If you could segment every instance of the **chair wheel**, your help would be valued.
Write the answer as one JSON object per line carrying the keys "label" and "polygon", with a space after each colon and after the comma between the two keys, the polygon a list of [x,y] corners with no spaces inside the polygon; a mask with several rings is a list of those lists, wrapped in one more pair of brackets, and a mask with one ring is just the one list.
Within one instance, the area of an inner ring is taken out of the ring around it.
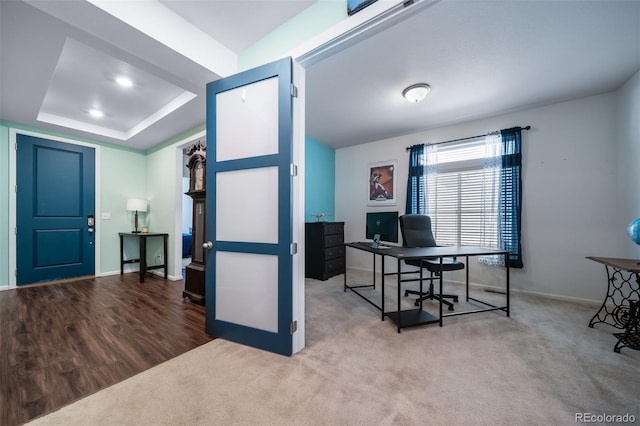
{"label": "chair wheel", "polygon": [[455,303],[458,303],[458,297],[454,297],[453,300]]}
{"label": "chair wheel", "polygon": [[414,306],[419,306],[420,304],[420,303],[417,299],[414,303]]}
{"label": "chair wheel", "polygon": [[405,292],[404,297],[408,297],[409,293],[408,290],[405,290]]}
{"label": "chair wheel", "polygon": [[454,307],[452,305],[448,307],[449,312],[450,311],[454,311]]}

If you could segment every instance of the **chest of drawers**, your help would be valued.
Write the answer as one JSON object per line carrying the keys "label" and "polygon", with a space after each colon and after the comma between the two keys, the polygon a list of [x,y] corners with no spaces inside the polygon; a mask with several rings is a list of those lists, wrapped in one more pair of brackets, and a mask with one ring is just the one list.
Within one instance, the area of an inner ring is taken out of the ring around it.
{"label": "chest of drawers", "polygon": [[345,272],[344,222],[311,222],[305,224],[306,239],[305,242],[305,261],[306,277],[322,280],[326,280],[331,277],[341,274]]}

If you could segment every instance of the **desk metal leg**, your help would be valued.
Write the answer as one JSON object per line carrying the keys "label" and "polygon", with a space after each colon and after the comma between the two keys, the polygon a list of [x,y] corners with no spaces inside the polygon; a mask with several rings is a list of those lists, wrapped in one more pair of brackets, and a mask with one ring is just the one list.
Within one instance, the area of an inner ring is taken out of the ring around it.
{"label": "desk metal leg", "polygon": [[[375,289],[376,285],[376,256],[374,252],[373,257],[373,289]],[[383,270],[384,271],[384,257],[383,259],[383,268],[382,268]],[[384,277],[384,273],[383,271],[382,276]]]}
{"label": "desk metal leg", "polygon": [[[343,291],[345,292],[348,290],[350,290],[370,304],[382,312],[382,319],[384,322],[385,313],[384,309],[384,305],[380,306],[373,301],[369,299],[359,292],[358,290],[362,288],[369,288],[369,289],[373,288],[373,284],[361,285],[353,285],[351,286],[347,284],[347,274],[345,269],[343,284]],[[384,277],[383,279],[382,296],[382,300],[384,300]],[[375,252],[371,254],[375,257]],[[374,277],[375,275],[375,271],[373,271]]]}
{"label": "desk metal leg", "polygon": [[[421,296],[424,293],[423,288],[423,270],[424,270],[422,266],[423,265],[422,261],[420,262],[421,266],[419,270],[419,292]],[[424,298],[420,297],[418,298],[419,302],[419,309],[422,310],[423,308],[423,299]],[[401,274],[398,275],[400,281]]]}
{"label": "desk metal leg", "polygon": [[[382,256],[382,270],[381,287],[382,285],[381,292],[381,318],[383,322],[385,318],[384,297],[385,290],[384,275],[384,256]],[[374,290],[375,288],[375,266],[373,271],[374,277]],[[375,264],[375,254],[373,254],[374,258],[374,266]]]}
{"label": "desk metal leg", "polygon": [[466,256],[465,270],[466,278],[466,301],[469,302],[469,256]]}
{"label": "desk metal leg", "polygon": [[443,296],[443,257],[440,257],[439,260],[440,264],[439,291],[439,326],[442,327],[443,323],[443,302],[442,304]]}
{"label": "desk metal leg", "polygon": [[507,317],[510,317],[510,274],[509,257],[509,253],[505,254],[506,277],[506,313]]}
{"label": "desk metal leg", "polygon": [[[402,324],[401,303],[401,283],[400,274],[398,274],[397,287],[397,333],[401,333]],[[398,258],[397,263],[398,273],[400,270],[401,262]],[[383,273],[382,278],[384,281],[384,257],[383,260]]]}
{"label": "desk metal leg", "polygon": [[349,250],[345,250],[345,270],[343,284],[343,292],[345,292],[346,294],[347,288],[347,276],[346,259],[346,252]]}

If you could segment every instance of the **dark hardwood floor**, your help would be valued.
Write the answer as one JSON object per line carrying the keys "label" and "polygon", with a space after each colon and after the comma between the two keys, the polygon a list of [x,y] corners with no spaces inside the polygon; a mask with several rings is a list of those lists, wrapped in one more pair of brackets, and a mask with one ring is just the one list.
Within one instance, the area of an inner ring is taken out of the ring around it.
{"label": "dark hardwood floor", "polygon": [[136,273],[16,289],[0,292],[0,425],[9,426],[18,425],[114,384],[214,339],[205,333],[205,308],[182,299],[183,281],[172,282],[150,274],[141,284]]}

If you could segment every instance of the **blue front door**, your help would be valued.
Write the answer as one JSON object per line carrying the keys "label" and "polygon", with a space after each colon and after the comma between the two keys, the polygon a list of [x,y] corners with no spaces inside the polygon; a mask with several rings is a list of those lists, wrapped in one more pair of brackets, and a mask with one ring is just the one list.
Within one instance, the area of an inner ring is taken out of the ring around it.
{"label": "blue front door", "polygon": [[17,274],[16,281],[18,285],[85,276],[95,275],[95,239],[94,235],[95,211],[95,149],[76,145],[24,135],[17,135],[17,210],[16,214],[17,230]]}

